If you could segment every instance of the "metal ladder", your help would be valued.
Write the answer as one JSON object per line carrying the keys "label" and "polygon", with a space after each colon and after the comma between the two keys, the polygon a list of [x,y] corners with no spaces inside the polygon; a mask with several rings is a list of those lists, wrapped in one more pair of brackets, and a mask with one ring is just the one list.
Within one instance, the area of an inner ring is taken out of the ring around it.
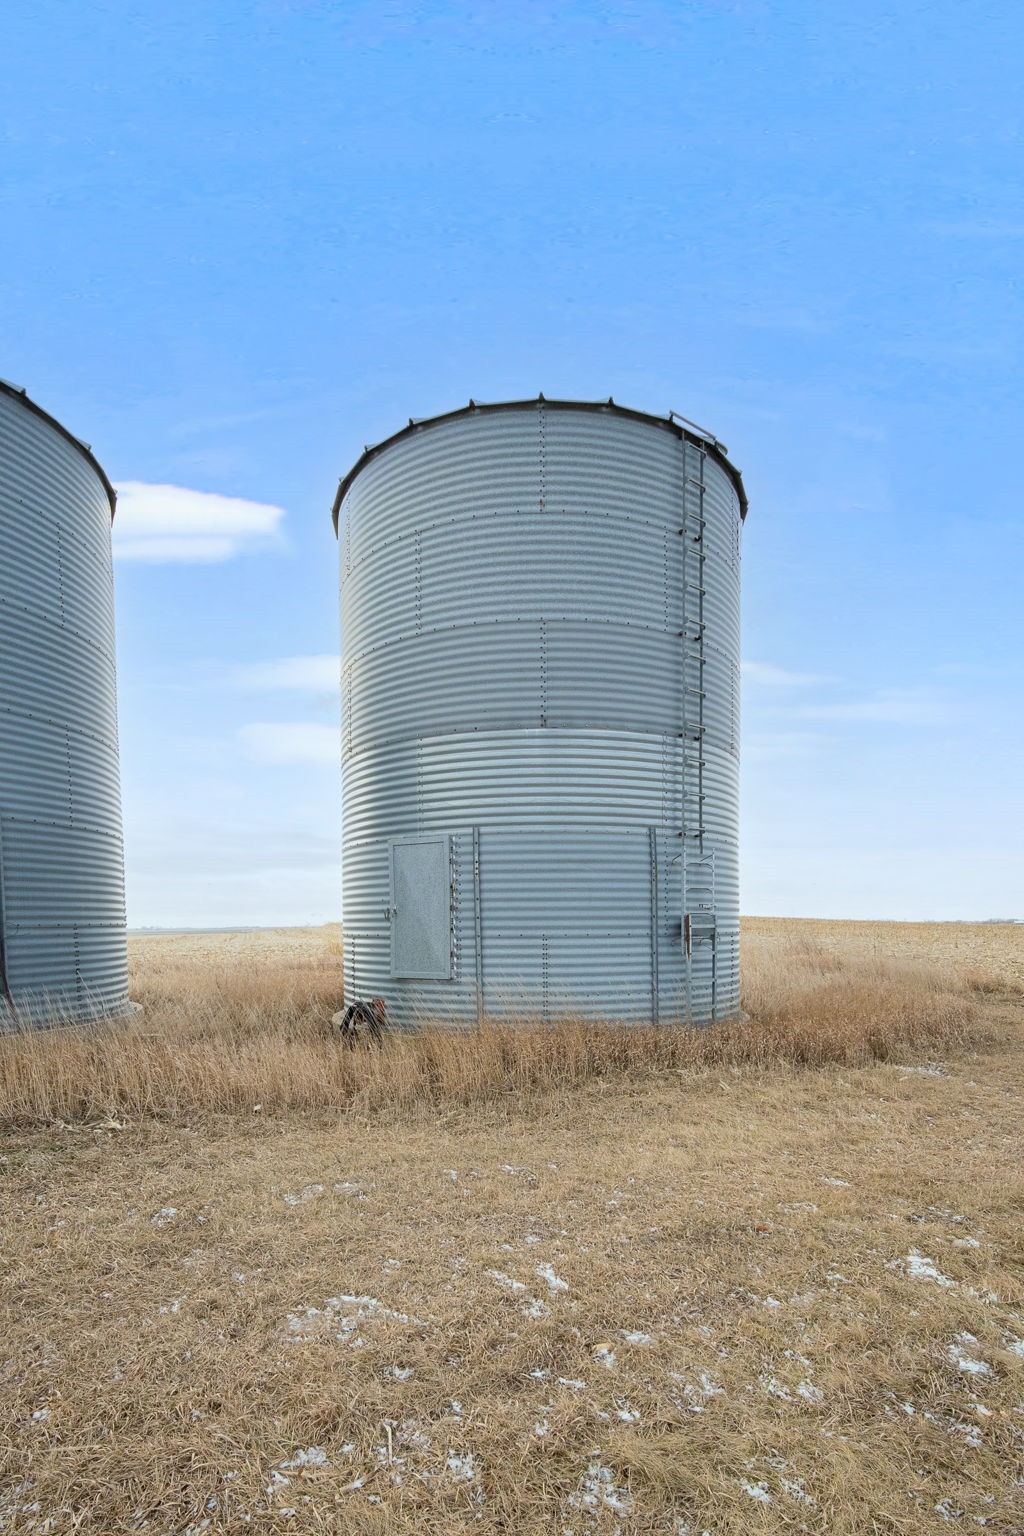
{"label": "metal ladder", "polygon": [[686,1008],[688,1021],[692,1015],[693,945],[710,946],[711,1018],[717,1017],[717,937],[714,850],[708,846],[705,812],[706,659],[705,576],[706,485],[705,470],[707,455],[704,445],[690,440],[684,433],[682,437],[683,467],[682,526],[677,530],[682,542],[682,627],[678,634],[682,645],[682,793],[680,838],[682,846],[682,944],[686,970]]}

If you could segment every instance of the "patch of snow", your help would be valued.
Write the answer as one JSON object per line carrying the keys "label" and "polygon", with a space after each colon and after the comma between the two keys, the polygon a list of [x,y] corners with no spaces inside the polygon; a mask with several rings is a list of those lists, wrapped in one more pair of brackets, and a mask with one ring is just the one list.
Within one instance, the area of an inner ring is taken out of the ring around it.
{"label": "patch of snow", "polygon": [[682,1392],[688,1411],[699,1414],[704,1411],[708,1399],[718,1395],[724,1395],[724,1388],[706,1372],[702,1371],[699,1375],[698,1384],[688,1383],[680,1373],[669,1372],[671,1378],[682,1384]]}
{"label": "patch of snow", "polygon": [[556,1274],[551,1264],[547,1262],[538,1266],[535,1272],[540,1278],[544,1279],[553,1292],[567,1292],[569,1288],[568,1282]]}
{"label": "patch of snow", "polygon": [[840,1178],[830,1177],[823,1177],[821,1182],[832,1187],[840,1187],[847,1188],[851,1187],[849,1181]]}
{"label": "patch of snow", "polygon": [[366,1296],[342,1294],[336,1297],[326,1299],[322,1308],[310,1307],[301,1312],[287,1314],[287,1329],[294,1339],[301,1342],[325,1332],[333,1332],[337,1338],[353,1347],[361,1347],[364,1342],[358,1331],[361,1324],[372,1318],[388,1319],[405,1323],[419,1323],[418,1319],[386,1308],[378,1299]]}
{"label": "patch of snow", "polygon": [[759,1382],[762,1388],[768,1395],[787,1402],[793,1402],[793,1395],[787,1387],[771,1374],[765,1373],[759,1377]]}
{"label": "patch of snow", "polygon": [[586,1384],[583,1380],[557,1377],[557,1383],[567,1387],[575,1391],[582,1391],[586,1389]]}
{"label": "patch of snow", "polygon": [[476,1475],[476,1465],[472,1453],[460,1454],[453,1450],[449,1450],[444,1469],[457,1481],[471,1481]]}
{"label": "patch of snow", "polygon": [[1009,1351],[1020,1358],[1024,1358],[1024,1340],[1011,1340],[1006,1346]]}
{"label": "patch of snow", "polygon": [[324,1193],[324,1185],[316,1183],[305,1185],[300,1192],[296,1194],[286,1193],[283,1197],[285,1203],[290,1206],[297,1206]]}
{"label": "patch of snow", "polygon": [[534,1319],[538,1319],[548,1314],[549,1309],[546,1303],[539,1298],[533,1298],[528,1304],[522,1308],[523,1314],[528,1317]]}
{"label": "patch of snow", "polygon": [[931,1259],[912,1249],[903,1261],[897,1261],[909,1278],[930,1280],[944,1287],[953,1287],[956,1283],[941,1272]]}
{"label": "patch of snow", "polygon": [[599,1344],[594,1351],[594,1360],[609,1369],[614,1369],[617,1363],[617,1359],[614,1352],[608,1344]]}
{"label": "patch of snow", "polygon": [[158,1226],[166,1226],[173,1222],[178,1214],[178,1209],[172,1206],[165,1206],[155,1213],[150,1219],[151,1224]]}
{"label": "patch of snow", "polygon": [[978,1239],[970,1236],[958,1238],[953,1239],[954,1246],[971,1249],[976,1249],[980,1248],[980,1243]]}
{"label": "patch of snow", "polygon": [[942,1520],[949,1522],[960,1520],[964,1515],[964,1510],[956,1507],[951,1499],[947,1497],[938,1502],[934,1507],[936,1512]]}
{"label": "patch of snow", "polygon": [[767,1485],[762,1481],[754,1483],[747,1479],[740,1479],[740,1488],[753,1500],[766,1504],[772,1503],[771,1494]]}
{"label": "patch of snow", "polygon": [[655,1343],[652,1335],[636,1330],[630,1330],[622,1329],[621,1334],[625,1342],[632,1344],[644,1346]]}
{"label": "patch of snow", "polygon": [[616,1415],[619,1420],[624,1423],[636,1423],[640,1421],[641,1415],[639,1411],[631,1408],[626,1400],[616,1400]]}
{"label": "patch of snow", "polygon": [[405,1381],[412,1378],[414,1371],[412,1367],[389,1366],[386,1370],[385,1374],[398,1381]]}
{"label": "patch of snow", "polygon": [[613,1471],[596,1458],[589,1463],[581,1479],[578,1492],[571,1496],[570,1502],[574,1507],[590,1511],[609,1509],[615,1513],[624,1515],[630,1513],[633,1507],[633,1501],[629,1491],[615,1482]]}
{"label": "patch of snow", "polygon": [[984,1442],[980,1427],[974,1424],[964,1424],[957,1421],[948,1420],[924,1408],[921,1416],[928,1422],[944,1430],[949,1435],[963,1439],[967,1445],[974,1449],[981,1448]]}
{"label": "patch of snow", "polygon": [[946,1351],[948,1356],[961,1372],[970,1375],[991,1375],[991,1368],[988,1363],[965,1352],[972,1346],[977,1345],[978,1339],[970,1333],[960,1333]]}
{"label": "patch of snow", "polygon": [[790,1497],[799,1502],[803,1502],[813,1507],[816,1501],[806,1490],[803,1480],[799,1478],[789,1478],[782,1476],[779,1481],[782,1489]]}
{"label": "patch of snow", "polygon": [[487,1275],[500,1285],[514,1292],[522,1292],[527,1289],[524,1283],[499,1270],[491,1269],[486,1271]]}
{"label": "patch of snow", "polygon": [[818,1405],[824,1402],[824,1392],[808,1379],[804,1379],[796,1386],[796,1391],[799,1396],[810,1403]]}
{"label": "patch of snow", "polygon": [[535,1422],[533,1426],[533,1432],[536,1437],[541,1438],[546,1437],[549,1432],[550,1427],[548,1419],[544,1418]]}
{"label": "patch of snow", "polygon": [[895,1070],[904,1074],[934,1077],[944,1077],[948,1075],[944,1069],[937,1065],[918,1066],[904,1065],[896,1065]]}
{"label": "patch of snow", "polygon": [[295,1471],[310,1468],[321,1468],[328,1465],[328,1459],[327,1452],[320,1446],[311,1446],[305,1449],[299,1449],[291,1459],[280,1464],[280,1471]]}

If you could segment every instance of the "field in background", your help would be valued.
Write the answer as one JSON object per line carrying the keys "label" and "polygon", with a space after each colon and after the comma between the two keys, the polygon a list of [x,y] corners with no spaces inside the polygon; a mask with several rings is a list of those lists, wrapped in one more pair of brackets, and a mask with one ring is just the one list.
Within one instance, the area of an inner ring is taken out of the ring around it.
{"label": "field in background", "polygon": [[1024,1235],[1021,1224],[1024,929],[994,926],[791,923],[752,919],[744,927],[746,1025],[704,1032],[492,1029],[470,1042],[440,1034],[349,1052],[323,1036],[339,998],[339,932],[140,937],[132,942],[133,988],[147,1010],[128,1030],[0,1040],[0,1265],[0,1532],[200,1532],[551,1533],[930,1532],[945,1528],[1024,1531]]}

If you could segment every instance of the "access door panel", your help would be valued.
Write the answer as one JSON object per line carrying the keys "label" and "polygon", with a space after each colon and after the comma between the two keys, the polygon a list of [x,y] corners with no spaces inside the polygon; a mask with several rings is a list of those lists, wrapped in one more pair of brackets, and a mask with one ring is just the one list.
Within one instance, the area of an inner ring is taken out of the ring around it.
{"label": "access door panel", "polygon": [[392,974],[395,979],[451,979],[451,896],[450,841],[448,837],[397,839],[391,846],[391,888]]}

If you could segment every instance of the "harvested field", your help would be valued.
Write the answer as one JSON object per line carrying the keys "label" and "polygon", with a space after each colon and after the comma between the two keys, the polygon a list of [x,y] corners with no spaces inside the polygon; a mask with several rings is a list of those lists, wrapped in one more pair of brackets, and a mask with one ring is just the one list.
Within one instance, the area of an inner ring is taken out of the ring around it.
{"label": "harvested field", "polygon": [[125,1031],[0,1040],[2,1284],[0,1531],[161,1532],[546,1533],[931,1532],[945,1528],[1024,1531],[1024,1243],[1020,1219],[1024,929],[981,925],[808,924],[752,919],[745,929],[746,1025],[696,1035],[583,1028],[392,1041],[384,1051],[346,1050],[322,1039],[338,997],[338,933],[158,936],[133,941],[134,990],[147,1012]]}

